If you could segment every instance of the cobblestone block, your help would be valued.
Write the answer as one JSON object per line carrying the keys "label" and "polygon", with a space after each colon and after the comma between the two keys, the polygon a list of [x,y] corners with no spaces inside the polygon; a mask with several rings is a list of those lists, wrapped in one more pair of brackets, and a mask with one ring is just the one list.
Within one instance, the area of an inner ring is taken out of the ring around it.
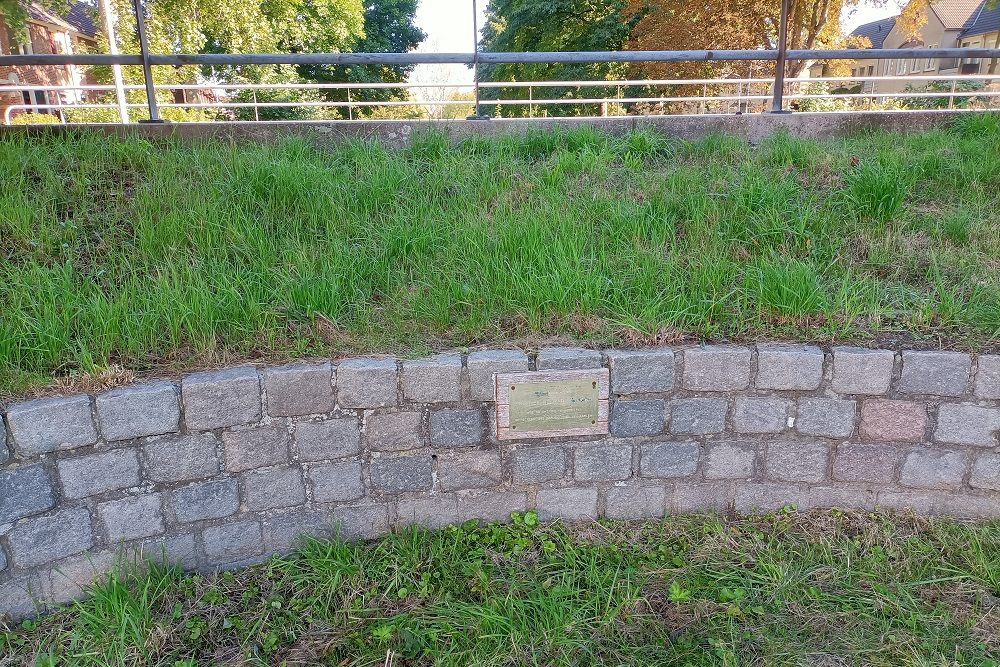
{"label": "cobblestone block", "polygon": [[971,373],[971,356],[965,353],[941,351],[913,351],[907,350],[902,352],[902,370],[898,387],[902,393],[944,396],[960,396],[965,394],[969,385]]}
{"label": "cobblestone block", "polygon": [[799,507],[808,503],[808,492],[786,484],[767,482],[749,482],[736,484],[733,499],[733,506],[738,513],[758,513],[779,510],[785,507]]}
{"label": "cobblestone block", "polygon": [[697,442],[654,442],[643,444],[640,449],[640,476],[648,478],[673,478],[693,475],[697,469],[700,448]]}
{"label": "cobblestone block", "polygon": [[294,439],[300,461],[310,462],[342,458],[357,455],[360,451],[360,428],[357,418],[351,417],[317,422],[307,422],[297,423],[294,428]]}
{"label": "cobblestone block", "polygon": [[270,554],[276,553],[285,554],[302,544],[305,536],[323,539],[331,538],[336,535],[335,524],[332,516],[327,512],[311,509],[300,508],[280,513],[270,513],[261,519],[266,552]]}
{"label": "cobblestone block", "polygon": [[407,400],[424,403],[458,402],[461,397],[461,384],[462,360],[460,355],[453,354],[449,355],[437,355],[429,358],[403,361],[402,366],[402,381],[403,397]]}
{"label": "cobblestone block", "polygon": [[900,482],[903,486],[928,489],[955,489],[960,486],[968,464],[968,457],[964,452],[934,449],[914,449],[907,454],[901,469]]}
{"label": "cobblestone block", "polygon": [[975,394],[978,398],[995,400],[1000,399],[1000,355],[979,355],[977,359],[978,369],[976,375]]}
{"label": "cobblestone block", "polygon": [[296,465],[282,465],[273,467],[256,469],[243,475],[242,482],[245,506],[252,511],[256,511],[298,506],[305,502],[305,491],[300,468]]}
{"label": "cobblestone block", "polygon": [[6,570],[8,563],[6,554],[1,546],[0,548],[0,573]]}
{"label": "cobblestone block", "polygon": [[102,434],[107,441],[117,441],[176,432],[179,428],[180,416],[180,407],[176,388],[171,382],[163,381],[116,389],[98,396],[94,402]]}
{"label": "cobblestone block", "polygon": [[178,565],[186,569],[192,569],[198,565],[198,559],[197,548],[194,535],[189,532],[177,535],[148,538],[131,543],[126,553],[135,562],[149,562]]}
{"label": "cobblestone block", "polygon": [[680,513],[688,513],[712,511],[724,511],[728,508],[732,495],[731,483],[707,482],[705,483],[677,483],[669,497],[668,511]]}
{"label": "cobblestone block", "polygon": [[654,348],[637,350],[613,350],[608,352],[610,369],[611,392],[619,395],[628,394],[662,392],[673,390],[674,384],[675,355],[671,348]]}
{"label": "cobblestone block", "polygon": [[560,489],[543,489],[537,492],[537,510],[539,518],[544,521],[560,518],[572,521],[587,519],[595,519],[597,515],[598,493],[596,489],[580,488],[564,488]]}
{"label": "cobblestone block", "polygon": [[389,529],[389,514],[387,505],[380,503],[366,503],[354,505],[340,505],[334,508],[333,515],[337,533],[342,539],[371,539],[387,533]]}
{"label": "cobblestone block", "polygon": [[357,358],[345,360],[337,366],[337,383],[338,403],[345,408],[371,408],[397,405],[397,368],[396,359]]}
{"label": "cobblestone block", "polygon": [[400,526],[419,525],[432,529],[438,529],[459,523],[459,517],[457,499],[454,494],[441,494],[427,497],[400,499],[397,504],[397,517]]}
{"label": "cobblestone block", "polygon": [[527,511],[527,494],[520,492],[497,491],[487,490],[471,490],[459,492],[458,499],[459,520],[464,521],[472,519],[478,519],[485,522],[510,522],[512,513]]}
{"label": "cobblestone block", "polygon": [[877,493],[876,504],[878,508],[900,511],[911,511],[919,514],[928,515],[937,514],[941,503],[942,492],[913,491],[907,490],[900,491],[896,490],[882,490]]}
{"label": "cobblestone block", "polygon": [[370,449],[377,451],[400,451],[419,448],[424,445],[421,433],[421,425],[423,416],[421,412],[398,412],[383,414],[367,413],[365,427],[368,445]]}
{"label": "cobblestone block", "polygon": [[217,453],[219,440],[212,432],[192,435],[170,435],[151,438],[144,443],[142,449],[146,470],[150,479],[155,482],[172,482],[185,481],[210,477],[218,473],[220,469]]}
{"label": "cobblestone block", "polygon": [[778,398],[737,397],[734,404],[733,419],[733,427],[736,432],[750,434],[779,433],[785,430],[788,424],[788,416],[793,404],[790,400]]}
{"label": "cobblestone block", "polygon": [[39,586],[36,576],[26,574],[13,576],[6,580],[0,579],[0,606],[11,619],[16,622],[38,613],[34,598],[40,594]]}
{"label": "cobblestone block", "polygon": [[918,442],[923,440],[927,424],[927,410],[924,403],[883,399],[867,399],[862,403],[860,433],[862,439],[898,442]]}
{"label": "cobblestone block", "polygon": [[[276,422],[269,425],[252,428],[241,428],[225,432],[222,437],[225,455],[225,468],[231,472],[242,472],[253,469],[283,463],[289,460],[288,450],[289,434],[284,423]],[[298,428],[304,426],[299,423]]]}
{"label": "cobblestone block", "polygon": [[84,596],[87,588],[95,584],[103,582],[115,566],[115,552],[108,550],[92,552],[61,560],[51,570],[39,572],[39,589],[40,597],[50,604],[64,604]]}
{"label": "cobblestone block", "polygon": [[0,471],[0,525],[10,523],[27,516],[43,512],[55,506],[55,496],[52,481],[47,470],[43,464],[39,463]]}
{"label": "cobblestone block", "polygon": [[899,448],[887,445],[849,443],[838,445],[834,460],[833,469],[833,478],[838,481],[857,482],[868,482],[888,484],[894,480],[896,470],[902,459],[903,453]]}
{"label": "cobblestone block", "polygon": [[833,390],[839,394],[860,395],[879,395],[887,392],[891,382],[895,354],[890,350],[878,350],[850,347],[834,347],[833,351],[834,357],[834,369],[832,385]]}
{"label": "cobblestone block", "polygon": [[849,400],[818,398],[799,399],[795,425],[797,430],[802,434],[832,438],[847,438],[853,434],[856,420],[856,401]]}
{"label": "cobblestone block", "polygon": [[624,480],[632,477],[632,447],[628,445],[619,445],[607,443],[596,443],[589,445],[578,445],[575,449],[574,458],[574,479],[581,481],[607,481]]}
{"label": "cobblestone block", "polygon": [[657,399],[642,399],[640,400],[618,400],[612,404],[609,428],[611,436],[628,437],[659,434],[663,431],[665,423],[665,404],[663,400]]}
{"label": "cobblestone block", "polygon": [[494,376],[501,373],[528,372],[528,357],[523,351],[515,350],[489,350],[469,353],[466,363],[470,381],[471,394],[474,401],[495,401],[495,385]]}
{"label": "cobblestone block", "polygon": [[712,444],[708,446],[704,464],[705,479],[746,479],[753,476],[755,468],[756,449],[752,444],[746,443],[731,442]]}
{"label": "cobblestone block", "polygon": [[202,541],[206,557],[210,565],[224,565],[262,554],[264,550],[264,546],[261,525],[257,520],[244,520],[227,524],[205,528],[202,534]]}
{"label": "cobblestone block", "polygon": [[412,456],[398,456],[373,458],[370,469],[371,484],[374,489],[389,493],[396,493],[410,491],[425,491],[430,489],[432,485],[432,471],[433,465],[431,455],[414,455]]}
{"label": "cobblestone block", "polygon": [[237,481],[231,478],[194,483],[177,489],[171,492],[174,515],[179,523],[189,523],[194,521],[223,518],[235,514],[239,509],[239,497]]}
{"label": "cobblestone block", "polygon": [[751,352],[748,348],[723,346],[708,346],[700,348],[692,348],[684,351],[684,364],[683,383],[685,388],[697,391],[731,391],[745,389],[749,386],[751,367]]}
{"label": "cobblestone block", "polygon": [[612,519],[634,519],[659,518],[663,516],[666,499],[665,489],[661,486],[613,486],[607,490],[605,498],[605,515]]}
{"label": "cobblestone block", "polygon": [[108,540],[113,543],[158,535],[164,532],[164,526],[160,493],[129,497],[102,503],[97,506],[97,514],[104,525]]}
{"label": "cobblestone block", "polygon": [[0,465],[9,460],[10,455],[7,446],[7,431],[5,421],[3,415],[0,413]]}
{"label": "cobblestone block", "polygon": [[939,409],[936,429],[934,435],[935,440],[942,443],[971,445],[985,447],[995,447],[997,443],[996,433],[1000,428],[1000,408],[989,408],[966,404],[942,404]]}
{"label": "cobblestone block", "polygon": [[602,368],[602,356],[599,351],[581,348],[567,347],[550,347],[539,350],[536,362],[538,370],[576,370]]}
{"label": "cobblestone block", "polygon": [[975,488],[1000,491],[1000,454],[992,454],[981,454],[977,456],[972,468],[969,484]]}
{"label": "cobblestone block", "polygon": [[693,434],[702,435],[722,432],[725,428],[725,422],[728,409],[728,400],[723,398],[688,398],[671,400],[668,404],[670,409],[669,429],[674,434]]}
{"label": "cobblestone block", "polygon": [[755,384],[758,389],[812,391],[819,388],[823,378],[824,353],[819,347],[805,345],[794,345],[772,344],[770,345],[757,345],[758,367]]}
{"label": "cobblestone block", "polygon": [[430,412],[430,442],[433,447],[459,447],[479,444],[485,437],[482,415],[479,409],[446,409]]}
{"label": "cobblestone block", "polygon": [[91,445],[97,442],[97,432],[93,422],[89,396],[80,396],[36,399],[11,406],[6,414],[7,426],[15,448],[22,456],[29,457],[50,452]]}
{"label": "cobblestone block", "polygon": [[820,443],[786,442],[772,442],[767,445],[766,466],[767,476],[771,479],[792,482],[807,482],[816,483],[825,479],[829,454],[829,450],[827,445]]}
{"label": "cobblestone block", "polygon": [[872,489],[835,487],[814,487],[809,488],[808,495],[808,508],[841,508],[874,510],[876,494]]}
{"label": "cobblestone block", "polygon": [[502,476],[502,472],[499,452],[494,449],[445,452],[438,456],[438,478],[442,489],[449,490],[484,488],[491,487],[500,483]]}
{"label": "cobblestone block", "polygon": [[267,403],[267,413],[272,416],[296,416],[329,413],[335,409],[334,385],[334,369],[328,361],[319,363],[297,363],[263,370],[261,376]]}
{"label": "cobblestone block", "polygon": [[120,449],[61,460],[57,462],[58,473],[66,498],[76,499],[140,485],[140,468],[136,451],[131,449]]}
{"label": "cobblestone block", "polygon": [[313,499],[317,502],[336,502],[360,499],[365,494],[361,478],[361,463],[357,461],[348,461],[313,465],[309,467],[308,477],[312,490]]}
{"label": "cobblestone block", "polygon": [[35,517],[18,522],[7,536],[12,558],[15,564],[22,568],[34,567],[82,552],[94,544],[90,515],[87,509],[81,507],[61,510],[44,516]]}
{"label": "cobblestone block", "polygon": [[524,445],[519,445],[511,453],[511,465],[512,481],[516,484],[535,483],[561,479],[565,476],[567,465],[567,458],[566,451],[560,446],[549,446],[535,447]]}
{"label": "cobblestone block", "polygon": [[186,427],[192,430],[208,430],[252,423],[260,419],[262,411],[260,385],[257,369],[252,367],[242,367],[231,369],[198,373],[186,376],[182,382],[182,397]]}

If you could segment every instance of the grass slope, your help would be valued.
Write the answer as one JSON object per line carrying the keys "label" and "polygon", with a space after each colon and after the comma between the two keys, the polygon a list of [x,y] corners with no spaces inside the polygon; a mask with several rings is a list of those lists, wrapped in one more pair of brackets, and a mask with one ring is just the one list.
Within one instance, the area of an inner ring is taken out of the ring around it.
{"label": "grass slope", "polygon": [[10,135],[0,140],[0,392],[13,392],[66,375],[97,373],[115,364],[130,371],[187,367],[239,359],[371,351],[424,352],[433,347],[563,336],[612,343],[671,341],[682,335],[712,339],[794,338],[821,341],[917,340],[957,347],[990,346],[1000,333],[1000,116],[966,115],[948,130],[908,136],[875,133],[844,140],[804,141],[777,134],[756,147],[723,135],[685,143],[644,130],[617,139],[590,129],[467,140],[453,147],[439,134],[424,134],[398,153],[373,142],[346,143],[319,152],[296,140],[268,146],[215,142],[188,144],[108,139],[93,134],[29,139]]}
{"label": "grass slope", "polygon": [[124,571],[92,591],[94,596],[50,617],[4,632],[0,623],[0,664],[75,665],[346,665],[582,665],[951,666],[997,667],[1000,649],[1000,522],[976,524],[878,514],[786,511],[758,518],[671,517],[661,523],[631,524],[606,522],[569,528],[558,523],[540,527],[534,514],[516,515],[512,526],[462,526],[434,532],[411,529],[365,545],[311,540],[295,554],[244,570],[213,576],[185,576],[174,570]]}

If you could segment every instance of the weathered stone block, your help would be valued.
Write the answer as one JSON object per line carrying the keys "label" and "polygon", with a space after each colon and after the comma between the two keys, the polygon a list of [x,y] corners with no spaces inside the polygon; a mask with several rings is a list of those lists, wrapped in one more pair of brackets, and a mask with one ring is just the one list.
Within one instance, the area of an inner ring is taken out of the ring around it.
{"label": "weathered stone block", "polygon": [[0,579],[0,608],[15,622],[39,613],[34,598],[38,597],[40,593],[37,577],[32,574],[13,575],[7,580]]}
{"label": "weathered stone block", "polygon": [[537,370],[577,370],[598,368],[602,367],[602,357],[600,351],[580,348],[566,347],[550,347],[539,350],[536,362]]}
{"label": "weathered stone block", "polygon": [[6,554],[2,547],[0,547],[0,573],[6,570],[8,563],[7,559]]}
{"label": "weathered stone block", "polygon": [[388,506],[381,503],[367,503],[350,506],[340,505],[334,509],[333,515],[337,533],[342,539],[371,539],[389,532]]}
{"label": "weathered stone block", "polygon": [[798,431],[803,434],[833,438],[847,438],[853,434],[856,420],[856,401],[849,400],[816,398],[799,399],[795,425]]}
{"label": "weathered stone block", "polygon": [[305,503],[305,490],[300,468],[296,465],[282,465],[257,469],[243,475],[242,482],[245,506],[252,511],[265,510],[297,506]]}
{"label": "weathered stone block", "polygon": [[[289,460],[288,447],[290,438],[285,423],[276,422],[265,426],[235,429],[223,433],[222,438],[224,447],[225,467],[229,472],[241,472],[257,468],[283,463]],[[303,426],[299,423],[298,428]]]}
{"label": "weathered stone block", "polygon": [[148,562],[172,564],[178,565],[186,569],[192,569],[198,565],[198,559],[197,548],[194,535],[190,533],[183,534],[148,538],[129,544],[125,554],[135,562]]}
{"label": "weathered stone block", "polygon": [[679,513],[688,513],[712,511],[723,511],[728,508],[732,495],[731,483],[708,482],[706,483],[680,483],[676,484],[669,498],[668,510]]}
{"label": "weathered stone block", "polygon": [[716,443],[707,446],[704,467],[705,479],[744,479],[751,478],[754,474],[755,469],[756,449],[751,443],[728,442],[730,443]]}
{"label": "weathered stone block", "polygon": [[502,471],[499,453],[496,449],[445,452],[438,456],[438,479],[443,489],[448,490],[483,488],[491,487],[500,483],[502,476]]}
{"label": "weathered stone block", "polygon": [[260,522],[253,520],[244,520],[236,522],[205,528],[202,534],[202,541],[208,564],[213,565],[224,565],[259,555],[264,552],[264,546]]}
{"label": "weathered stone block", "polygon": [[347,461],[312,465],[308,468],[308,476],[313,498],[317,502],[338,502],[359,499],[365,494],[361,478],[362,472],[360,461]]}
{"label": "weathered stone block", "polygon": [[943,443],[993,447],[997,445],[996,433],[1000,428],[1000,409],[966,404],[942,404],[939,408],[937,426],[933,436],[935,440]]}
{"label": "weathered stone block", "polygon": [[335,409],[334,387],[334,369],[328,361],[319,363],[298,363],[263,370],[261,376],[267,403],[267,413],[272,416],[295,416],[328,413]]}
{"label": "weathered stone block", "polygon": [[528,358],[524,352],[517,350],[490,350],[469,353],[466,364],[469,376],[472,399],[476,401],[495,401],[495,386],[494,375],[502,373],[524,372],[528,370]]}
{"label": "weathered stone block", "polygon": [[829,452],[828,446],[820,443],[784,442],[772,442],[767,445],[766,464],[766,472],[768,477],[775,480],[794,482],[819,482],[825,479]]}
{"label": "weathered stone block", "polygon": [[404,526],[416,524],[433,529],[439,529],[459,522],[457,499],[454,494],[441,494],[425,497],[400,499],[397,504],[397,514],[399,525]]}
{"label": "weathered stone block", "polygon": [[560,446],[548,446],[534,447],[526,445],[518,445],[511,453],[511,465],[512,481],[516,484],[535,483],[560,479],[565,476],[567,465],[567,458],[566,451]]}
{"label": "weathered stone block", "polygon": [[686,349],[683,354],[684,362],[683,383],[685,388],[697,391],[731,391],[744,389],[749,386],[751,367],[751,352],[749,348],[724,346],[708,346],[699,348]]}
{"label": "weathered stone block", "polygon": [[369,408],[397,405],[398,384],[397,379],[397,364],[395,359],[358,358],[345,360],[337,366],[337,383],[338,403],[345,408]]}
{"label": "weathered stone block", "polygon": [[798,507],[808,503],[808,491],[799,489],[792,485],[767,482],[748,482],[736,484],[733,500],[733,505],[736,511],[742,513],[758,513],[778,510],[789,506]]}
{"label": "weathered stone block", "polygon": [[981,489],[1000,491],[1000,454],[991,454],[979,454],[975,460],[969,482],[970,486]]}
{"label": "weathered stone block", "polygon": [[1000,399],[1000,355],[981,355],[977,357],[978,369],[976,375],[975,394],[978,398],[995,400]]}
{"label": "weathered stone block", "polygon": [[357,418],[333,419],[321,422],[307,422],[297,423],[294,428],[294,439],[297,448],[299,460],[308,462],[342,458],[357,455],[360,451],[360,428]]}
{"label": "weathered stone block", "polygon": [[458,447],[479,444],[485,437],[482,415],[479,409],[447,409],[430,412],[430,442],[433,447]]}
{"label": "weathered stone block", "polygon": [[461,384],[462,360],[460,355],[452,354],[448,355],[437,355],[429,358],[404,361],[402,365],[402,381],[403,397],[407,400],[424,403],[457,402],[461,399]]}
{"label": "weathered stone block", "polygon": [[543,489],[537,492],[537,510],[539,518],[544,521],[560,518],[572,521],[587,519],[593,519],[597,517],[598,490],[586,488],[563,488],[561,489]]}
{"label": "weathered stone block", "polygon": [[221,441],[212,433],[189,435],[169,435],[149,439],[141,446],[149,479],[156,482],[174,482],[205,478],[217,474],[220,468],[216,450]]}
{"label": "weathered stone block", "polygon": [[6,421],[15,448],[24,458],[50,452],[95,444],[98,436],[93,422],[89,396],[80,396],[37,399],[13,405],[7,410]]}
{"label": "weathered stone block", "polygon": [[862,403],[860,433],[862,439],[900,442],[905,441],[918,442],[924,439],[927,422],[927,410],[924,403],[881,399],[867,399]]}
{"label": "weathered stone block", "polygon": [[655,442],[643,444],[640,449],[640,476],[650,478],[672,478],[693,475],[697,469],[699,454],[699,444],[694,442]]}
{"label": "weathered stone block", "polygon": [[865,395],[878,395],[887,392],[891,382],[895,353],[890,350],[878,350],[850,347],[834,347],[833,351],[834,357],[834,369],[832,387],[835,392],[842,394]]}
{"label": "weathered stone block", "polygon": [[824,353],[819,347],[805,345],[793,345],[772,344],[757,346],[758,368],[755,385],[759,389],[811,391],[818,388],[822,381],[823,375]]}
{"label": "weathered stone block", "polygon": [[405,412],[378,414],[368,412],[365,418],[365,430],[369,448],[376,451],[400,451],[419,448],[424,445],[421,433],[421,425],[423,416],[421,412]]}
{"label": "weathered stone block", "polygon": [[905,393],[944,396],[960,396],[965,394],[969,385],[971,373],[971,356],[965,353],[941,351],[915,351],[907,350],[902,352],[902,370],[899,382],[899,391]]}
{"label": "weathered stone block", "polygon": [[811,487],[808,492],[808,508],[841,508],[874,510],[876,496],[875,490],[853,487],[830,486],[828,487]]}
{"label": "weathered stone block", "polygon": [[164,533],[164,526],[160,494],[154,493],[120,499],[98,504],[97,513],[105,528],[109,541],[113,543],[158,535]]}
{"label": "weathered stone block", "polygon": [[140,468],[136,451],[131,449],[121,449],[98,453],[57,461],[57,468],[64,492],[65,497],[75,499],[99,494],[110,491],[140,485]]}
{"label": "weathered stone block", "polygon": [[632,477],[632,447],[628,445],[622,445],[606,443],[587,444],[575,446],[574,461],[574,479],[582,481],[603,481],[624,480]]}
{"label": "weathered stone block", "polygon": [[778,398],[737,397],[734,404],[733,419],[733,427],[736,432],[750,434],[773,433],[779,433],[785,430],[788,424],[788,416],[793,404],[790,400]]}
{"label": "weathered stone block", "polygon": [[195,373],[184,378],[182,382],[182,400],[184,405],[186,426],[192,430],[208,430],[246,424],[259,420],[262,413],[260,385],[257,369],[252,367],[241,367],[217,371]]}
{"label": "weathered stone block", "polygon": [[608,518],[617,519],[635,519],[658,518],[663,516],[666,499],[665,489],[661,486],[613,486],[607,490],[605,498],[605,514]]}
{"label": "weathered stone block", "polygon": [[10,454],[7,445],[7,431],[5,421],[3,415],[0,413],[0,464],[5,463],[9,458]]}
{"label": "weathered stone block", "polygon": [[95,401],[95,405],[101,432],[106,440],[113,441],[130,439],[176,432],[179,428],[180,416],[180,407],[176,388],[171,382],[163,381],[116,389],[98,396]]}
{"label": "weathered stone block", "polygon": [[191,484],[174,490],[171,494],[174,514],[178,522],[183,523],[209,519],[218,519],[233,515],[239,510],[239,497],[237,480],[229,478]]}
{"label": "weathered stone block", "polygon": [[609,430],[611,435],[621,437],[628,437],[659,434],[663,431],[665,422],[665,402],[660,399],[643,399],[639,400],[619,400],[612,403]]}
{"label": "weathered stone block", "polygon": [[43,464],[39,463],[0,471],[0,525],[10,523],[24,517],[43,512],[55,506],[55,496],[51,479],[47,470]]}
{"label": "weathered stone block", "polygon": [[849,443],[838,445],[833,466],[833,478],[838,481],[859,482],[870,482],[884,484],[890,484],[895,478],[895,472],[902,459],[903,453],[899,448],[887,445]]}
{"label": "weathered stone block", "polygon": [[662,392],[671,391],[674,387],[675,359],[673,350],[669,348],[656,348],[636,350],[614,350],[609,352],[611,391],[617,395],[628,394]]}
{"label": "weathered stone block", "polygon": [[90,513],[83,507],[60,510],[47,515],[23,520],[17,523],[7,536],[12,558],[15,564],[22,568],[34,567],[82,552],[93,545],[93,538]]}
{"label": "weathered stone block", "polygon": [[408,491],[425,491],[430,489],[432,485],[432,475],[433,463],[430,455],[414,455],[412,456],[397,456],[373,458],[370,467],[371,486],[375,489],[389,493],[396,493]]}
{"label": "weathered stone block", "polygon": [[334,537],[337,531],[333,517],[327,512],[312,509],[298,508],[293,510],[277,513],[269,513],[262,518],[262,528],[266,551],[270,554],[277,553],[284,554],[301,545],[307,536],[322,539]]}
{"label": "weathered stone block", "polygon": [[501,522],[506,523],[511,520],[511,514],[515,512],[524,512],[527,508],[527,494],[520,492],[515,492],[484,490],[471,490],[458,492],[458,500],[459,520],[464,521],[472,519],[479,519],[486,522]]}
{"label": "weathered stone block", "polygon": [[928,489],[955,489],[961,486],[963,476],[968,465],[968,457],[964,452],[934,449],[921,449],[912,449],[906,456],[901,469],[900,482],[903,486]]}
{"label": "weathered stone block", "polygon": [[943,493],[939,491],[881,490],[877,493],[876,502],[877,507],[883,509],[891,509],[897,511],[909,511],[926,515],[937,514],[942,502]]}
{"label": "weathered stone block", "polygon": [[702,435],[722,432],[725,428],[725,422],[728,409],[728,400],[723,398],[687,398],[671,400],[668,404],[670,409],[670,417],[669,428],[672,433],[681,434],[695,434]]}
{"label": "weathered stone block", "polygon": [[39,597],[49,603],[64,604],[84,596],[87,587],[105,581],[107,574],[115,567],[115,552],[107,549],[97,552],[91,552],[62,560],[49,570],[39,572],[40,593]]}

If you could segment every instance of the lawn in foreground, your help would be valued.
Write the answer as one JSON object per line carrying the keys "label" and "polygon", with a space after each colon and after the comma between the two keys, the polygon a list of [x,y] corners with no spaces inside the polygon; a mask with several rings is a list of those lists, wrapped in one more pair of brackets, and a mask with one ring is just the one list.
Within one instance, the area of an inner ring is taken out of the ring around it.
{"label": "lawn in foreground", "polygon": [[433,348],[565,337],[616,345],[674,341],[680,336],[713,340],[793,339],[939,345],[986,350],[997,342],[1000,322],[1000,115],[965,115],[947,129],[912,135],[870,133],[847,139],[804,141],[779,133],[755,147],[733,137],[715,136],[692,142],[673,140],[646,129],[617,138],[590,128],[471,139],[452,146],[442,134],[418,134],[409,148],[393,151],[374,141],[352,141],[317,150],[296,139],[273,145],[211,141],[188,143],[106,138],[95,134],[0,138],[0,395],[65,376],[121,367],[125,372],[188,368],[214,363],[376,351],[423,354]]}
{"label": "lawn in foreground", "polygon": [[93,597],[46,618],[0,634],[0,664],[89,665],[310,664],[341,665],[914,665],[995,667],[1000,659],[1000,522],[982,523],[833,511],[800,514],[791,510],[758,517],[685,516],[641,524],[604,522],[568,527],[561,524],[539,525],[533,513],[514,515],[513,525],[464,526],[435,531],[412,529],[366,544],[310,540],[295,554],[249,568],[214,576],[187,576],[167,567],[121,573],[93,591]]}

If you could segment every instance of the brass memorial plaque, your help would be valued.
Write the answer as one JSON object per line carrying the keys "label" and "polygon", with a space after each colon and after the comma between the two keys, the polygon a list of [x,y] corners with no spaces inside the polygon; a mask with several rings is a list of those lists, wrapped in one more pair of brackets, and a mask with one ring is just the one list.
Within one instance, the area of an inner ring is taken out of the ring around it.
{"label": "brass memorial plaque", "polygon": [[497,434],[500,439],[519,439],[598,434],[608,433],[608,372],[606,368],[580,371],[550,371],[500,374],[496,376]]}

